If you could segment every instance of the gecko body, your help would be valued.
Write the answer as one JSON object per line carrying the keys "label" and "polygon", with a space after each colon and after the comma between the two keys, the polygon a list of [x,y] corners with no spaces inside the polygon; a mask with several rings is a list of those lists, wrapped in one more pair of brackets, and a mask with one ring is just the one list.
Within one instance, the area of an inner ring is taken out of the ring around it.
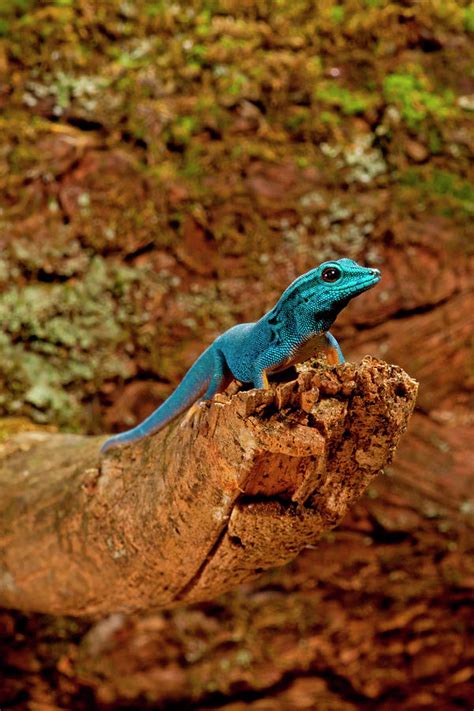
{"label": "gecko body", "polygon": [[155,433],[199,400],[206,400],[224,389],[232,378],[259,388],[268,387],[268,375],[305,360],[319,351],[324,351],[331,363],[343,363],[344,359],[338,343],[329,330],[338,315],[351,299],[376,285],[381,277],[378,269],[362,267],[351,259],[341,259],[324,263],[297,278],[283,293],[274,307],[256,322],[238,324],[217,337],[195,362],[172,394],[147,418],[134,428],[109,438],[102,447],[103,453],[116,445],[131,443]]}

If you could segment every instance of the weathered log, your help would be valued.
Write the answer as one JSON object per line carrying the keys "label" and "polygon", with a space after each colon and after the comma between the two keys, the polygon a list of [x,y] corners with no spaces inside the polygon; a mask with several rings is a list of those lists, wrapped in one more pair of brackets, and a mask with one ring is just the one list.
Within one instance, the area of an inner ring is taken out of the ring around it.
{"label": "weathered log", "polygon": [[262,390],[228,393],[202,405],[194,421],[179,420],[158,435],[100,458],[100,438],[34,432],[18,435],[0,446],[0,606],[59,614],[85,615],[153,608],[168,608],[188,602],[210,599],[271,567],[285,563],[339,522],[349,507],[390,460],[413,409],[418,385],[400,369],[369,357],[357,365],[349,364],[330,370],[302,365],[297,379]]}

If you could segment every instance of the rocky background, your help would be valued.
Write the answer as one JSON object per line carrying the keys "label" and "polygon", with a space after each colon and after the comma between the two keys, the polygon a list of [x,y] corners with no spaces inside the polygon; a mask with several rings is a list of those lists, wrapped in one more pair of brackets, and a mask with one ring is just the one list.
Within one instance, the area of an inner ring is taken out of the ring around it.
{"label": "rocky background", "polygon": [[259,318],[292,279],[326,258],[351,257],[383,270],[383,283],[349,305],[333,329],[350,361],[369,353],[402,366],[421,383],[418,407],[394,465],[337,531],[289,565],[210,603],[167,613],[89,621],[0,613],[0,706],[17,709],[207,708],[244,709],[470,709],[474,700],[472,618],[474,571],[472,554],[473,474],[473,212],[474,11],[467,1],[386,2],[382,0],[260,1],[0,0],[0,413],[0,437],[32,425],[94,434],[133,426],[166,397],[205,346],[234,323]]}

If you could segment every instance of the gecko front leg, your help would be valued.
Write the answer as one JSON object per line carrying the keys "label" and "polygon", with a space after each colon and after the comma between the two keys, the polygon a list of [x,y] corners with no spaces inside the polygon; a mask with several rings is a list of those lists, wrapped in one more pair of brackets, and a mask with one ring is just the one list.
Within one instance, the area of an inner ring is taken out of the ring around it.
{"label": "gecko front leg", "polygon": [[345,363],[345,359],[339,344],[336,338],[328,331],[324,335],[327,345],[323,350],[325,352],[328,363],[332,365],[336,365]]}
{"label": "gecko front leg", "polygon": [[285,368],[289,361],[291,354],[290,349],[286,346],[272,347],[268,348],[261,353],[256,362],[252,379],[254,387],[263,389],[267,389],[270,387],[268,378],[268,374]]}
{"label": "gecko front leg", "polygon": [[268,389],[270,388],[268,377],[266,370],[262,370],[256,373],[254,377],[253,384],[255,388]]}
{"label": "gecko front leg", "polygon": [[269,389],[268,372],[276,372],[303,361],[311,356],[321,352],[325,354],[327,361],[330,365],[338,365],[344,363],[345,360],[338,342],[329,331],[314,335],[289,352],[287,347],[281,347],[277,349],[270,349],[264,352],[258,360],[256,366],[253,378],[253,383],[254,387],[258,388]]}

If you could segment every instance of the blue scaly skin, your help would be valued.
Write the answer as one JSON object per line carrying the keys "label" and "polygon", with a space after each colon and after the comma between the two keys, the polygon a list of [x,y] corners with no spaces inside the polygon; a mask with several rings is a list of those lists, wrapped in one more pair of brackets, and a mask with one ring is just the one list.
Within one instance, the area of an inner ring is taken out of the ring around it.
{"label": "blue scaly skin", "polygon": [[224,390],[232,377],[244,383],[250,383],[256,388],[268,388],[268,375],[305,360],[319,351],[324,351],[332,364],[343,363],[344,359],[338,342],[328,331],[339,313],[353,297],[373,287],[381,279],[380,270],[362,267],[348,258],[326,262],[297,278],[284,292],[274,307],[257,322],[236,325],[218,337],[195,362],[171,396],[139,425],[132,429],[109,438],[102,447],[102,453],[117,445],[132,443],[157,432],[197,401],[210,399],[213,395]]}

